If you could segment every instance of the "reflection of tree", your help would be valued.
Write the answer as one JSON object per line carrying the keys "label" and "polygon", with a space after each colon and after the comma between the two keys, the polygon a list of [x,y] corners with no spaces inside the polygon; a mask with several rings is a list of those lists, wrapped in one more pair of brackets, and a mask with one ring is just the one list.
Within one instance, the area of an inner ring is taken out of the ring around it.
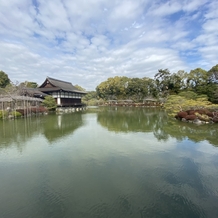
{"label": "reflection of tree", "polygon": [[116,108],[112,107],[111,108],[107,108],[98,113],[98,122],[103,126],[107,128],[108,130],[118,132],[127,132],[131,131],[135,132],[139,131],[146,132],[152,132],[155,128],[159,128],[160,125],[161,127],[161,122],[164,121],[163,117],[167,117],[166,116],[165,112],[157,108],[138,108],[124,107],[120,107]]}
{"label": "reflection of tree", "polygon": [[163,110],[156,108],[132,108],[126,107],[122,108],[120,107],[116,108],[112,107],[110,108],[106,108],[102,110],[98,113],[98,121],[102,126],[106,127],[109,131],[122,132],[130,132],[128,131],[137,132],[153,132],[154,136],[159,140],[167,141],[171,137],[175,138],[178,140],[183,140],[187,138],[195,142],[198,142],[206,140],[213,145],[218,146],[218,139],[217,137],[218,133],[218,129],[216,124],[196,125],[192,123],[186,123],[171,119],[166,114]]}
{"label": "reflection of tree", "polygon": [[0,132],[0,136],[1,140],[0,149],[5,148],[16,145],[19,151],[22,152],[22,149],[26,142],[35,136],[41,133],[43,129],[41,128],[40,127],[40,122],[41,118],[42,117],[38,118],[31,117],[31,118],[22,119],[10,120],[4,120],[0,121],[1,130]]}
{"label": "reflection of tree", "polygon": [[184,140],[182,139],[188,138],[193,141],[196,142],[198,142],[206,140],[210,143],[216,146],[218,146],[218,137],[217,139],[218,131],[217,124],[194,125],[196,124],[181,122],[172,120],[170,121],[162,127],[163,131],[165,132],[172,137],[173,137],[179,140]]}
{"label": "reflection of tree", "polygon": [[44,120],[44,131],[43,133],[45,136],[49,141],[50,142],[52,142],[58,139],[73,133],[75,130],[83,125],[82,114],[78,112],[79,113],[68,114],[56,115],[52,116],[47,116]]}
{"label": "reflection of tree", "polygon": [[0,136],[1,140],[0,149],[1,149],[16,145],[19,151],[22,152],[23,146],[31,139],[39,135],[44,134],[47,139],[51,142],[74,132],[78,128],[83,125],[82,114],[78,112],[79,113],[68,114],[64,114],[59,116],[55,115],[42,116],[34,117],[29,117],[24,119],[10,120],[4,120],[0,121]]}

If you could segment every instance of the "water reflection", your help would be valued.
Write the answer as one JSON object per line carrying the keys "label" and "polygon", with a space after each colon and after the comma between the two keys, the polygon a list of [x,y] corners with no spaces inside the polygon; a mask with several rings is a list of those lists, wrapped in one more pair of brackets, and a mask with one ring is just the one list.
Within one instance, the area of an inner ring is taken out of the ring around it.
{"label": "water reflection", "polygon": [[195,142],[198,142],[206,140],[215,146],[218,146],[218,136],[217,138],[218,132],[218,125],[216,124],[209,124],[197,125],[189,123],[186,123],[175,120],[169,120],[169,122],[168,123],[163,125],[162,130],[164,132],[172,137],[173,137],[179,140],[183,140],[187,138]]}
{"label": "water reflection", "polygon": [[31,119],[26,119],[6,120],[1,120],[0,123],[0,139],[1,137],[0,149],[9,147],[17,145],[16,146],[17,148],[21,153],[26,141],[34,137],[43,132],[43,128],[41,128],[41,119],[35,119],[29,118]]}
{"label": "water reflection", "polygon": [[[3,141],[0,141],[1,148],[5,147],[9,149],[0,149],[0,217],[20,218],[29,217],[36,218],[40,217],[69,218],[73,217],[80,218],[112,217],[116,218],[147,217],[151,218],[166,217],[172,218],[218,217],[218,149],[206,141],[206,135],[197,142],[189,138],[188,133],[197,134],[199,130],[203,134],[210,127],[194,126],[170,120],[163,111],[157,109],[123,108],[102,108],[95,112],[57,116],[51,115],[37,119],[25,124],[26,120],[16,120],[17,124],[4,122],[4,129],[10,130],[14,134],[1,131]],[[16,144],[19,139],[26,145],[21,154],[16,151]],[[15,126],[6,126],[10,123]],[[21,135],[20,139],[16,134]],[[148,123],[152,126],[147,127]]]}
{"label": "water reflection", "polygon": [[218,134],[218,129],[217,124],[213,124],[197,125],[189,123],[185,123],[169,118],[164,110],[156,108],[125,108],[119,107],[117,108],[113,107],[108,108],[103,108],[98,114],[98,121],[102,126],[106,128],[110,131],[119,132],[152,132],[157,139],[161,141],[166,141],[170,138],[175,138],[178,140],[183,140],[187,138],[195,142],[199,142],[204,140],[208,141],[215,146],[218,146],[218,138],[216,137]]}
{"label": "water reflection", "polygon": [[82,119],[82,113],[77,112],[79,113],[59,115],[51,114],[47,116],[30,117],[25,119],[7,120],[0,121],[0,139],[1,137],[0,149],[16,145],[19,151],[22,151],[22,147],[24,146],[27,141],[31,140],[31,139],[40,135],[44,135],[50,143],[67,136],[73,133],[77,129],[85,124]]}
{"label": "water reflection", "polygon": [[69,114],[55,115],[54,114],[55,118],[52,116],[47,116],[45,120],[43,120],[43,127],[44,129],[43,133],[45,136],[49,141],[51,143],[55,141],[73,133],[73,132],[84,124],[82,117],[82,113],[78,112],[78,113]]}
{"label": "water reflection", "polygon": [[132,131],[137,132],[150,132],[158,128],[164,124],[162,123],[167,121],[167,116],[165,112],[164,111],[157,108],[150,109],[148,108],[143,108],[121,107],[108,107],[110,108],[105,107],[107,108],[102,108],[102,109],[98,114],[98,122],[103,126],[107,128],[108,130],[118,132],[128,132]]}

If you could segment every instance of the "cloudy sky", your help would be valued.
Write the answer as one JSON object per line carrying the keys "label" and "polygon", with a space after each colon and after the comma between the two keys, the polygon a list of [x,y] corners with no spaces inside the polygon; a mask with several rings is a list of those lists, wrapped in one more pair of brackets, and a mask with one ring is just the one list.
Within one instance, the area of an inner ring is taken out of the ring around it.
{"label": "cloudy sky", "polygon": [[34,81],[41,85],[47,76],[71,82],[74,85],[78,84],[88,90],[94,90],[97,85],[108,78],[116,76],[139,77],[154,77],[158,70],[168,68],[172,73],[181,70],[189,71],[198,67],[208,70],[218,63],[218,0],[99,0],[0,0],[0,69],[7,73],[12,82]]}

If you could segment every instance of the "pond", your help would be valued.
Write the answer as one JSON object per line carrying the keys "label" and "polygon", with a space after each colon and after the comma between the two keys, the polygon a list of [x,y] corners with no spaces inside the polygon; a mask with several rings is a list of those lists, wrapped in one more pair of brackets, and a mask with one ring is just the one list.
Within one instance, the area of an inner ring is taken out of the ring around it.
{"label": "pond", "polygon": [[81,112],[59,115],[51,114],[46,116],[30,117],[25,119],[9,120],[0,121],[0,217],[5,218],[101,218],[154,218],[180,218],[218,217],[218,124],[212,124],[198,125],[180,122],[169,118],[163,110],[155,108],[102,107]]}

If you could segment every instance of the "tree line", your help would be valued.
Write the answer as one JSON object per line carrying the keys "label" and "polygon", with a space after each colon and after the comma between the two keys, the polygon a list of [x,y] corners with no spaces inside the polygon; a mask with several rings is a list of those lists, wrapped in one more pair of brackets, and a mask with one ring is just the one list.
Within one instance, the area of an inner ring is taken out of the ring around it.
{"label": "tree line", "polygon": [[[88,103],[94,104],[98,101],[131,99],[135,102],[142,102],[146,98],[150,98],[150,97],[159,99],[162,98],[166,98],[170,95],[184,95],[184,93],[194,93],[199,96],[203,95],[206,96],[209,101],[213,103],[218,103],[218,64],[207,71],[203,69],[199,68],[192,70],[188,73],[182,70],[175,73],[171,73],[168,69],[159,69],[157,73],[154,76],[154,78],[142,77],[144,78],[131,78],[124,76],[117,76],[109,78],[105,81],[102,82],[97,86],[95,91],[88,92],[88,94],[83,97],[83,102]],[[26,81],[18,84],[13,84],[6,73],[0,70],[0,92],[13,93],[25,87],[34,88],[38,87],[38,83]],[[85,89],[76,84],[77,88],[81,90],[86,90]]]}
{"label": "tree line", "polygon": [[130,99],[136,102],[141,102],[145,98],[149,97],[158,98],[165,98],[171,95],[177,95],[180,93],[189,92],[187,93],[193,92],[198,95],[202,95],[207,96],[208,100],[214,103],[218,103],[218,64],[214,66],[208,71],[200,68],[193,69],[188,73],[181,70],[175,73],[171,73],[168,69],[159,69],[153,78],[130,78],[123,76],[122,77],[116,76],[112,78],[109,78],[105,81],[99,84],[96,88],[96,96],[104,100],[121,99]]}

